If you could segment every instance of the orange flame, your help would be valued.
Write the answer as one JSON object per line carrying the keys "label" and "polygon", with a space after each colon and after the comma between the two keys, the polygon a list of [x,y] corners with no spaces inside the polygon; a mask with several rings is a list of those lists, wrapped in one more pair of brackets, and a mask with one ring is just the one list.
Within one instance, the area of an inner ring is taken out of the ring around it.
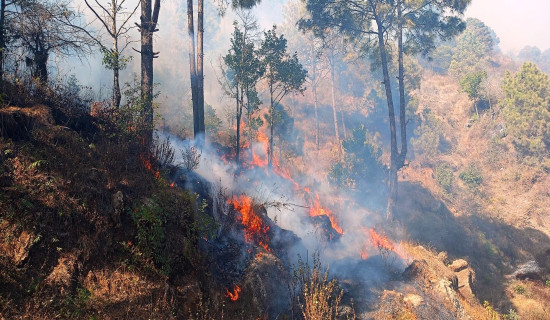
{"label": "orange flame", "polygon": [[160,179],[160,173],[158,170],[154,170],[151,162],[149,158],[143,154],[140,154],[140,159],[147,170],[153,173],[154,173],[155,178],[158,180]]}
{"label": "orange flame", "polygon": [[232,292],[227,289],[226,288],[226,292],[225,296],[231,300],[232,301],[237,301],[239,297],[239,293],[241,292],[241,288],[237,285],[235,285],[233,290]]}
{"label": "orange flame", "polygon": [[172,187],[175,187],[175,182],[173,182],[168,186]]}
{"label": "orange flame", "polygon": [[372,243],[375,247],[385,249],[391,251],[395,251],[395,247],[391,241],[385,236],[378,234],[373,228],[369,228],[369,233],[371,240]]}
{"label": "orange flame", "polygon": [[340,234],[343,234],[343,230],[340,226],[336,218],[333,214],[331,210],[322,207],[320,203],[319,195],[316,192],[316,196],[315,199],[311,205],[310,206],[309,211],[309,215],[312,217],[324,215],[328,217],[331,223],[332,228],[337,232]]}
{"label": "orange flame", "polygon": [[241,215],[239,219],[244,227],[245,233],[245,241],[249,243],[256,241],[258,245],[259,245],[269,252],[271,251],[268,245],[268,240],[267,233],[269,230],[269,226],[265,225],[262,219],[253,211],[252,200],[250,197],[243,194],[238,197],[234,196],[230,199],[228,201]]}
{"label": "orange flame", "polygon": [[368,254],[367,248],[366,247],[362,247],[364,248],[361,248],[360,252],[361,258],[362,260],[366,260],[367,259],[369,255]]}
{"label": "orange flame", "polygon": [[251,165],[264,168],[268,165],[268,138],[262,131],[258,130],[257,133],[257,141],[261,143],[261,150],[263,154],[264,158],[257,154],[254,150],[254,148],[252,148],[252,160]]}

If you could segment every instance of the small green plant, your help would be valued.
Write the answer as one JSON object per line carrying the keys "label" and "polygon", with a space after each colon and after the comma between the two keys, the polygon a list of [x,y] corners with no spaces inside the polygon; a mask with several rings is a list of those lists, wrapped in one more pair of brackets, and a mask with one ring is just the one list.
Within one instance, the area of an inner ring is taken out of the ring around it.
{"label": "small green plant", "polygon": [[518,314],[514,309],[510,309],[508,314],[504,315],[503,314],[503,319],[508,320],[519,320],[520,318]]}
{"label": "small green plant", "polygon": [[545,280],[545,285],[549,287],[550,287],[550,276],[547,276]]}
{"label": "small green plant", "polygon": [[76,289],[76,294],[68,294],[62,303],[60,311],[60,316],[67,318],[81,318],[85,315],[88,304],[91,297],[91,293],[88,289],[80,287]]}
{"label": "small green plant", "polygon": [[499,318],[498,312],[496,312],[489,302],[486,299],[483,304],[483,308],[484,307],[486,311],[487,319],[494,320],[498,320]]}
{"label": "small green plant", "polygon": [[481,174],[477,168],[473,166],[469,166],[468,168],[463,171],[459,174],[459,177],[469,188],[474,189],[480,186],[483,182],[483,178]]}
{"label": "small green plant", "polygon": [[526,289],[523,285],[519,285],[519,284],[514,287],[514,292],[517,294],[524,295],[526,293]]}
{"label": "small green plant", "polygon": [[446,163],[442,163],[444,164],[439,165],[436,170],[436,178],[438,185],[442,188],[445,193],[449,194],[452,192],[454,176],[452,168]]}

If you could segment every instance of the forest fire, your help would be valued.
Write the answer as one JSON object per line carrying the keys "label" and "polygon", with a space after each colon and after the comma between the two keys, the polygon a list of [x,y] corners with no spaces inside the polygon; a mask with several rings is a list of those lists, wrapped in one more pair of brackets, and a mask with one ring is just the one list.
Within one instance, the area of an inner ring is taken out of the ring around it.
{"label": "forest fire", "polygon": [[142,162],[144,166],[148,171],[152,172],[157,180],[160,179],[160,171],[154,169],[150,159],[146,156],[144,154],[140,154],[140,159]]}
{"label": "forest fire", "polygon": [[370,238],[372,243],[376,248],[389,250],[390,251],[395,251],[395,247],[391,241],[385,236],[379,234],[372,228],[370,228],[369,231]]}
{"label": "forest fire", "polygon": [[332,228],[337,232],[340,234],[343,234],[343,230],[336,219],[331,210],[322,207],[320,203],[320,199],[318,194],[316,192],[315,198],[309,209],[309,214],[312,218],[313,217],[324,215],[328,217],[331,223]]}
{"label": "forest fire", "polygon": [[243,194],[239,196],[234,196],[227,201],[240,213],[239,221],[240,220],[244,228],[245,234],[245,241],[249,243],[255,242],[267,251],[272,252],[268,245],[268,237],[267,233],[269,230],[269,226],[265,225],[264,221],[254,212],[252,199],[248,196]]}
{"label": "forest fire", "polygon": [[233,291],[228,291],[230,290],[226,289],[226,294],[224,295],[232,301],[237,301],[239,297],[239,293],[241,292],[241,288],[237,285],[235,285],[233,289]]}
{"label": "forest fire", "polygon": [[263,156],[258,155],[255,151],[253,147],[252,149],[252,161],[250,164],[253,166],[265,168],[268,164],[268,138],[262,131],[258,130],[257,135],[257,139],[261,144]]}

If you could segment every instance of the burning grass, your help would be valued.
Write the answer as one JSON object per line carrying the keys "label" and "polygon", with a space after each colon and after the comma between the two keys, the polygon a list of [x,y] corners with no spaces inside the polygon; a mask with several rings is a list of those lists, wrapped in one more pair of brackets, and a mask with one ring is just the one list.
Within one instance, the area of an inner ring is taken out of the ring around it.
{"label": "burning grass", "polygon": [[239,196],[234,196],[227,202],[231,204],[240,215],[238,218],[244,228],[245,236],[245,241],[248,243],[255,243],[263,248],[268,252],[272,252],[269,246],[269,239],[268,235],[269,227],[258,214],[254,212],[253,202],[252,198],[243,194]]}

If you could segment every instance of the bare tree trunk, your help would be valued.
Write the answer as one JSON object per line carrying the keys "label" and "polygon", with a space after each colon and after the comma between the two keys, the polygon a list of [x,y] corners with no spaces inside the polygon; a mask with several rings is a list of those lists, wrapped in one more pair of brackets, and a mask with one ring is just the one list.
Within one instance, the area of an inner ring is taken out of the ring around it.
{"label": "bare tree trunk", "polygon": [[45,84],[48,82],[48,78],[47,63],[49,55],[48,51],[44,49],[39,49],[38,51],[34,52],[34,72],[33,77],[39,79],[40,83]]}
{"label": "bare tree trunk", "polygon": [[[203,36],[204,32],[203,21],[203,14],[204,0],[198,0],[198,33],[197,38],[198,42],[197,59],[197,75],[198,107],[197,105],[198,116],[199,134],[200,144],[204,146],[205,138],[205,130],[204,107],[204,77],[203,60],[204,56],[203,47]],[[241,105],[241,113],[242,111],[242,103]],[[239,126],[239,122],[237,125]]]}
{"label": "bare tree trunk", "polygon": [[379,17],[377,15],[375,18],[377,25],[379,47],[381,59],[385,90],[388,107],[389,120],[390,124],[391,146],[391,150],[389,174],[389,189],[388,204],[386,212],[387,218],[389,220],[393,219],[393,214],[395,202],[397,198],[397,182],[397,159],[398,155],[396,135],[395,115],[389,74],[387,56],[384,39],[384,32],[382,24]]}
{"label": "bare tree trunk", "polygon": [[113,52],[115,60],[115,64],[113,70],[113,108],[119,108],[121,99],[120,85],[119,82],[120,60],[120,54],[118,50],[117,22],[117,12],[118,10],[116,1],[112,0],[111,4],[112,16],[111,15],[112,21],[112,29],[113,39]]}
{"label": "bare tree trunk", "polygon": [[[4,51],[6,50],[5,35],[5,16],[6,4],[6,0],[0,0],[0,82],[2,82],[4,73]],[[2,85],[3,87],[3,82]]]}
{"label": "bare tree trunk", "polygon": [[314,104],[315,120],[316,129],[315,134],[315,141],[317,150],[321,149],[320,148],[319,136],[320,134],[320,128],[318,114],[318,110],[317,87],[317,61],[315,53],[315,47],[313,43],[311,52],[313,61],[312,64],[312,74],[313,72],[312,81],[312,91]]}
{"label": "bare tree trunk", "polygon": [[404,76],[403,45],[402,32],[403,28],[402,11],[402,1],[400,1],[397,6],[398,20],[398,62],[399,66],[398,75],[399,86],[400,104],[400,116],[399,120],[400,124],[401,142],[401,149],[399,153],[399,157],[397,166],[397,170],[401,169],[404,165],[406,157],[407,152],[406,113],[406,104],[405,95]]}
{"label": "bare tree trunk", "polygon": [[335,59],[334,48],[331,48],[330,66],[331,68],[331,79],[332,101],[332,106],[334,126],[336,143],[338,147],[338,152],[339,158],[341,161],[342,157],[342,152],[340,140],[339,135],[338,123],[336,107],[335,96]]}
{"label": "bare tree trunk", "polygon": [[[113,53],[115,56],[115,64],[113,67],[113,95],[112,108],[119,108],[121,99],[121,94],[120,90],[119,77],[120,65],[118,47],[118,40],[115,36],[113,39]],[[116,30],[116,21],[117,20],[113,19],[114,28],[112,29]]]}
{"label": "bare tree trunk", "polygon": [[340,111],[341,115],[342,122],[343,134],[343,139],[346,139],[347,137],[347,133],[345,121],[344,114],[343,110]]}
{"label": "bare tree trunk", "polygon": [[154,127],[153,118],[153,59],[157,56],[153,51],[153,34],[156,30],[156,26],[160,7],[160,0],[155,0],[153,11],[152,8],[152,0],[141,0],[141,27],[140,25],[141,33],[141,91],[143,103],[144,121],[145,128],[144,141],[146,146],[150,146],[152,142],[152,136]]}
{"label": "bare tree trunk", "polygon": [[199,116],[198,93],[198,81],[195,58],[196,55],[195,50],[194,21],[193,14],[193,0],[187,0],[187,11],[188,25],[189,47],[190,80],[191,84],[192,103],[193,115],[193,121],[194,137],[197,138],[200,133],[200,120]]}
{"label": "bare tree trunk", "polygon": [[242,111],[242,107],[240,107],[239,93],[239,89],[237,86],[236,91],[236,122],[237,120],[236,127],[236,156],[235,160],[237,165],[241,164],[240,163],[240,126]]}
{"label": "bare tree trunk", "polygon": [[273,83],[269,82],[270,98],[270,118],[269,116],[270,122],[270,135],[269,139],[268,158],[268,168],[272,169],[273,161],[273,143],[274,127],[273,129],[274,123],[274,118],[275,116],[274,111],[273,90]]}

